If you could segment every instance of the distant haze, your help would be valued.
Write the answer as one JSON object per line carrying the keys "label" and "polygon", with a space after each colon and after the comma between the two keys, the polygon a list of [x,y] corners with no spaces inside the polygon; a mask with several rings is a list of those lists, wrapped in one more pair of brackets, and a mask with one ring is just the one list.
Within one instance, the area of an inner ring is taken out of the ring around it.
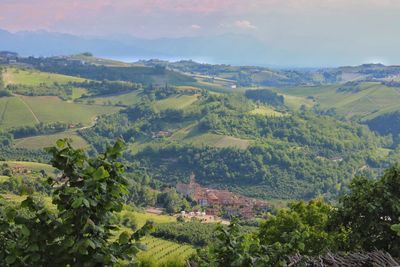
{"label": "distant haze", "polygon": [[52,0],[0,0],[0,28],[6,31],[0,32],[0,49],[18,50],[22,54],[31,53],[45,55],[64,52],[80,52],[84,49],[101,55],[124,58],[160,57],[169,58],[193,58],[214,63],[245,64],[281,66],[302,66],[306,67],[321,66],[355,65],[370,62],[381,62],[387,64],[400,64],[400,36],[397,29],[400,24],[400,1],[394,0],[190,0]]}

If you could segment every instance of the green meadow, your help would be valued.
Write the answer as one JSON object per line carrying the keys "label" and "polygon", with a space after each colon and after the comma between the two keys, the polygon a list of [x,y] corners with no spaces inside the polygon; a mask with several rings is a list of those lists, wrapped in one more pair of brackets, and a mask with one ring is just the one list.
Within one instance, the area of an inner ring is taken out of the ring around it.
{"label": "green meadow", "polygon": [[39,96],[35,97],[25,96],[20,96],[16,97],[6,97],[0,98],[0,110],[1,114],[0,119],[0,128],[4,129],[21,126],[32,125],[41,122],[62,122],[76,124],[81,123],[85,125],[90,125],[95,117],[102,114],[107,114],[116,112],[120,109],[117,107],[113,107],[97,105],[91,105],[72,103],[63,101],[57,97],[49,96]]}
{"label": "green meadow", "polygon": [[128,106],[136,104],[140,102],[141,98],[141,91],[136,91],[128,93],[124,94],[112,95],[107,96],[97,97],[90,98],[90,100],[93,100],[95,104],[100,105],[121,105]]}
{"label": "green meadow", "polygon": [[62,84],[70,82],[81,82],[86,80],[82,78],[57,74],[42,72],[36,70],[30,69],[11,68],[7,68],[3,76],[4,81],[6,85],[9,84],[19,84],[23,85],[36,86],[41,84],[45,84],[50,85],[56,83]]}
{"label": "green meadow", "polygon": [[155,102],[154,106],[155,108],[160,110],[169,109],[183,109],[189,106],[198,100],[199,95],[195,94],[196,95],[179,95],[160,100]]}
{"label": "green meadow", "polygon": [[[359,84],[359,91],[341,92],[337,89],[342,85],[335,85],[304,87],[305,86],[275,89],[285,96],[285,104],[289,106],[294,107],[304,104],[309,107],[310,107],[318,103],[322,109],[335,109],[338,114],[350,119],[350,118],[359,117],[363,119],[369,119],[388,112],[400,110],[400,89],[395,87],[388,87],[377,82],[367,82]],[[313,103],[312,97],[315,101]]]}
{"label": "green meadow", "polygon": [[18,148],[41,149],[47,147],[54,146],[57,140],[67,138],[72,140],[72,145],[77,148],[83,148],[88,146],[88,143],[75,131],[68,131],[60,133],[47,135],[42,135],[24,138],[14,140],[14,146]]}

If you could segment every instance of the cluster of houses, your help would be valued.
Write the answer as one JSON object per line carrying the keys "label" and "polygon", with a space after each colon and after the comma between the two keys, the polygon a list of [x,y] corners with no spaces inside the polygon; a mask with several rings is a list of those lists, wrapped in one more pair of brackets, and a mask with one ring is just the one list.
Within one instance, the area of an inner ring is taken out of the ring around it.
{"label": "cluster of houses", "polygon": [[239,216],[245,218],[251,218],[260,213],[268,211],[270,209],[270,205],[265,201],[260,200],[239,195],[226,190],[213,189],[202,187],[197,183],[195,181],[195,176],[191,174],[189,184],[181,183],[177,183],[176,190],[181,196],[189,198],[198,203],[205,211],[206,215],[217,216],[225,216],[229,217],[234,216]]}
{"label": "cluster of houses", "polygon": [[17,63],[18,55],[17,53],[8,51],[0,51],[0,64],[13,64]]}

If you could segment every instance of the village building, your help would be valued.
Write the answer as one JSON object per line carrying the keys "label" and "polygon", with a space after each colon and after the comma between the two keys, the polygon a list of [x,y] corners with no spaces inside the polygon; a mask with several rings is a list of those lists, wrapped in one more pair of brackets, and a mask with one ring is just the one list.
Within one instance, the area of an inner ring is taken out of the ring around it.
{"label": "village building", "polygon": [[15,64],[17,63],[18,55],[17,53],[8,51],[0,51],[0,63],[7,64]]}
{"label": "village building", "polygon": [[211,189],[202,187],[197,183],[196,184],[194,174],[192,174],[189,179],[189,184],[181,183],[177,183],[176,189],[179,194],[184,197],[190,198],[206,210],[206,215],[224,215],[229,217],[234,216],[239,216],[247,218],[251,218],[260,212],[264,212],[270,209],[267,202],[239,195],[226,190]]}

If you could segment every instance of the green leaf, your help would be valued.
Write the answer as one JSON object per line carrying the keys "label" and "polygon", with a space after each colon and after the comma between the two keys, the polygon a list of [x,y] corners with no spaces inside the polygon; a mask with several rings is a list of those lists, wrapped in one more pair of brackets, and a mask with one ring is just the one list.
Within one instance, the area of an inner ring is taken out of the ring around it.
{"label": "green leaf", "polygon": [[130,237],[130,235],[125,231],[121,233],[119,237],[119,243],[121,244],[125,244],[129,243]]}
{"label": "green leaf", "polygon": [[395,224],[397,225],[392,225],[391,228],[394,232],[395,231],[400,237],[400,224]]}
{"label": "green leaf", "polygon": [[107,154],[112,157],[117,157],[122,151],[125,147],[125,144],[123,140],[122,139],[118,139],[114,145],[114,146],[110,148],[107,150]]}
{"label": "green leaf", "polygon": [[75,242],[74,241],[72,238],[69,238],[65,240],[64,245],[68,248],[73,246]]}
{"label": "green leaf", "polygon": [[6,263],[11,265],[12,264],[16,261],[16,255],[12,254],[12,255],[7,256],[5,260],[6,260]]}
{"label": "green leaf", "polygon": [[88,239],[87,242],[88,246],[89,246],[93,249],[97,248],[96,247],[95,244],[92,240]]}
{"label": "green leaf", "polygon": [[83,201],[83,198],[79,197],[78,198],[74,200],[72,204],[72,208],[77,208],[81,206]]}
{"label": "green leaf", "polygon": [[96,170],[93,174],[93,178],[96,180],[100,180],[106,178],[110,176],[107,170],[106,171],[102,165],[101,167]]}
{"label": "green leaf", "polygon": [[87,199],[83,199],[83,203],[88,209],[90,206],[90,204],[88,200]]}
{"label": "green leaf", "polygon": [[26,237],[28,237],[30,234],[30,230],[24,225],[22,225],[21,230],[22,234]]}
{"label": "green leaf", "polygon": [[32,244],[28,247],[28,251],[33,252],[35,252],[39,250],[39,248],[37,244]]}

